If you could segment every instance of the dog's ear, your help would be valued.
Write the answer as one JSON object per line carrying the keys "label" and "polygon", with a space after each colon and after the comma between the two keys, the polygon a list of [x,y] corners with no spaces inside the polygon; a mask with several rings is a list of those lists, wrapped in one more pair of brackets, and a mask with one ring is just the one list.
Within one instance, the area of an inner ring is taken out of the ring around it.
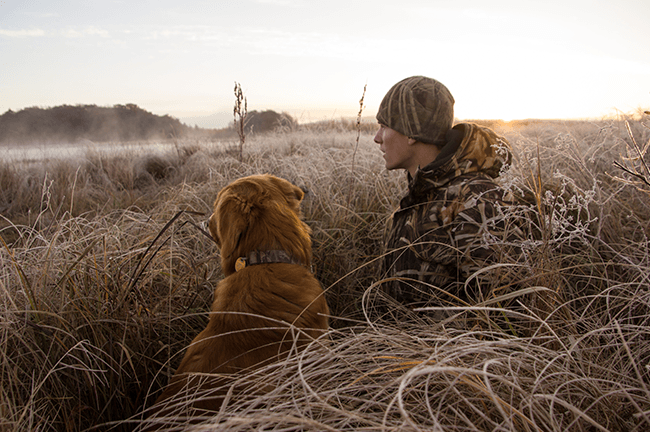
{"label": "dog's ear", "polygon": [[295,193],[296,198],[299,202],[302,201],[305,195],[305,193],[302,188],[298,187],[299,186],[292,185],[294,190],[294,195]]}
{"label": "dog's ear", "polygon": [[294,199],[298,201],[298,203],[301,202],[305,195],[305,192],[299,187],[284,179],[268,175],[267,179],[281,194],[285,196],[288,201]]}
{"label": "dog's ear", "polygon": [[217,244],[220,249],[221,247],[221,243],[217,230],[217,218],[216,213],[213,213],[210,217],[208,221],[208,226],[210,234]]}
{"label": "dog's ear", "polygon": [[219,195],[215,204],[213,215],[210,220],[210,230],[213,236],[219,245],[223,256],[228,257],[235,252],[242,239],[246,234],[257,210],[257,206],[246,197],[237,194],[230,191]]}

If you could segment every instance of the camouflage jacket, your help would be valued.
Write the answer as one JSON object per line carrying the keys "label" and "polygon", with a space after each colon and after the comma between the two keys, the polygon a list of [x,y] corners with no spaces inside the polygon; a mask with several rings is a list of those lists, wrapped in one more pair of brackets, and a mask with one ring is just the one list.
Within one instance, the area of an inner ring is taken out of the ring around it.
{"label": "camouflage jacket", "polygon": [[[382,276],[389,279],[382,286],[382,290],[401,303],[413,306],[434,305],[438,306],[459,305],[459,301],[478,300],[489,284],[477,271],[498,261],[497,253],[492,246],[508,235],[499,205],[506,203],[503,192],[494,181],[503,167],[510,164],[512,156],[508,142],[489,129],[467,123],[462,123],[455,126],[447,136],[447,142],[434,162],[418,170],[413,179],[409,174],[409,191],[389,220],[385,239],[386,251],[381,268]],[[464,283],[471,277],[471,284]]]}

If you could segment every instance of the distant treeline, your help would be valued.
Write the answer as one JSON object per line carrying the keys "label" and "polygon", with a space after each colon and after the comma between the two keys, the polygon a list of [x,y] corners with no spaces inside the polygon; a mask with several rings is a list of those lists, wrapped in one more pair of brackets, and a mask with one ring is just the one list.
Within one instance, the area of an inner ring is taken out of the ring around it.
{"label": "distant treeline", "polygon": [[[16,112],[9,110],[0,116],[0,143],[13,144],[59,142],[75,142],[85,139],[95,142],[128,141],[155,139],[182,138],[197,136],[224,138],[235,135],[233,123],[226,129],[205,129],[187,126],[175,118],[168,115],[160,116],[147,111],[134,104],[128,104],[109,107],[101,107],[94,105],[65,105],[48,108],[31,107]],[[280,114],[272,110],[248,112],[245,122],[245,130],[246,134],[270,132],[279,128],[290,129],[297,127],[297,121],[285,113]]]}
{"label": "distant treeline", "polygon": [[128,141],[185,136],[191,128],[181,123],[178,119],[168,116],[158,116],[141,108],[134,104],[127,104],[110,107],[101,107],[94,105],[80,105],[72,106],[66,105],[49,108],[30,107],[17,112],[9,110],[0,116],[0,142],[17,144],[32,142],[74,142],[84,139],[98,142],[107,141]]}
{"label": "distant treeline", "polygon": [[[271,110],[260,111],[262,112],[254,111],[248,112],[244,122],[245,128],[245,133],[260,133],[272,131],[279,129],[291,130],[298,126],[298,122],[293,117],[286,113],[281,114]],[[234,130],[234,122],[228,127]]]}

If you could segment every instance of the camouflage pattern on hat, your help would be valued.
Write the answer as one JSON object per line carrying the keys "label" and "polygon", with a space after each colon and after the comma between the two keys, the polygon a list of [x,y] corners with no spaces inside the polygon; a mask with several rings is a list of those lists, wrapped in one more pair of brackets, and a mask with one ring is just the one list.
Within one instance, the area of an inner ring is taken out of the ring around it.
{"label": "camouflage pattern on hat", "polygon": [[379,123],[384,125],[420,142],[439,145],[444,143],[445,134],[453,125],[453,112],[454,98],[446,87],[437,80],[422,76],[414,76],[405,79],[394,85],[383,98],[376,117]]}

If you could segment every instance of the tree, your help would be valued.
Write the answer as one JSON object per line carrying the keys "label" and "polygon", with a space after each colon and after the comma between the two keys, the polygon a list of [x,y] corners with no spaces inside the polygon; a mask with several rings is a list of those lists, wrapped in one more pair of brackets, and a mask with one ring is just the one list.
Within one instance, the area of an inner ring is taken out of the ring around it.
{"label": "tree", "polygon": [[285,113],[280,114],[272,110],[266,110],[261,112],[255,111],[251,111],[248,115],[246,125],[246,133],[261,133],[270,132],[278,129],[279,128],[292,128],[296,126],[297,122],[289,114]]}

